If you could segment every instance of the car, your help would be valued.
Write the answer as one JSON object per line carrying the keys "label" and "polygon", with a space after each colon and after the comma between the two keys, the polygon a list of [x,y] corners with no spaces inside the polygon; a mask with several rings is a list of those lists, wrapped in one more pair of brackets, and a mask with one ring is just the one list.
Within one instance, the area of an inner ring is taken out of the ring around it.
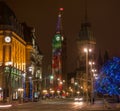
{"label": "car", "polygon": [[29,97],[28,99],[27,97],[23,99],[23,102],[28,102],[29,101]]}
{"label": "car", "polygon": [[74,100],[75,102],[79,102],[83,101],[83,97],[75,97]]}

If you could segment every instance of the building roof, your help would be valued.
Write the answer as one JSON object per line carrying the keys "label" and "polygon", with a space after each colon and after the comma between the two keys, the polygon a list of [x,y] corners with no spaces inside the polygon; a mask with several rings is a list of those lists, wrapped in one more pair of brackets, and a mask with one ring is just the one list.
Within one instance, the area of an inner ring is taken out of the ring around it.
{"label": "building roof", "polygon": [[12,23],[11,18],[12,16],[15,20],[16,17],[14,13],[4,1],[0,1],[0,24],[3,25],[11,25]]}
{"label": "building roof", "polygon": [[24,22],[23,24],[22,22],[23,30],[24,39],[27,43],[32,45],[32,27],[30,27]]}
{"label": "building roof", "polygon": [[90,41],[88,40],[94,40],[92,31],[91,30],[91,24],[89,22],[85,22],[81,24],[81,29],[79,33],[79,37],[80,41],[86,40]]}

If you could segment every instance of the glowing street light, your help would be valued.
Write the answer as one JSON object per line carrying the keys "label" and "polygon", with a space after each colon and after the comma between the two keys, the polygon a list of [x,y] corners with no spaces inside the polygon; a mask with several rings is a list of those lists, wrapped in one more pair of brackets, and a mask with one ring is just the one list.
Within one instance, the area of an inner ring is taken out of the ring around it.
{"label": "glowing street light", "polygon": [[19,99],[20,104],[22,102],[23,94],[24,89],[22,88],[18,88],[19,96],[18,95]]}
{"label": "glowing street light", "polygon": [[63,83],[61,80],[60,82],[61,86]]}
{"label": "glowing street light", "polygon": [[76,92],[79,97],[80,92],[81,91],[78,91]]}

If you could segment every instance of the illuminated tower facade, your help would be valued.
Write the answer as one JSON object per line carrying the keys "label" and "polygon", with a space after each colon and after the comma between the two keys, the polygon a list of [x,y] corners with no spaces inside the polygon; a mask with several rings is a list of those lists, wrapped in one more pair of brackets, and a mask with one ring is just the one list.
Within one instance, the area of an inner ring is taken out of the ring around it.
{"label": "illuminated tower facade", "polygon": [[60,8],[58,16],[56,31],[56,32],[52,40],[52,74],[54,78],[53,79],[53,85],[55,90],[62,90],[63,88],[64,83],[65,85],[66,75],[66,40],[63,33],[62,26],[62,16],[63,8]]}

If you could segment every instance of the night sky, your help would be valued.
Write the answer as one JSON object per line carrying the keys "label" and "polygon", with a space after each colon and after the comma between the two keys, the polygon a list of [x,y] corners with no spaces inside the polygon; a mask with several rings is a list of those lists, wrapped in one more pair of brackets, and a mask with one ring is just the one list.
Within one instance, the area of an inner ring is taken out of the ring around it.
{"label": "night sky", "polygon": [[[39,45],[41,50],[44,55],[44,64],[50,64],[51,62],[51,44],[52,38],[55,34],[56,26],[58,11],[59,7],[63,7],[64,8],[63,17],[63,28],[65,35],[67,39],[67,53],[68,57],[67,59],[69,62],[67,68],[68,66],[68,72],[74,71],[75,69],[77,55],[76,54],[77,51],[76,46],[76,40],[79,34],[82,20],[83,22],[85,10],[84,9],[84,1],[86,0],[5,0],[10,7],[15,13],[16,16],[20,23],[21,22],[25,22],[30,26],[35,27],[36,31],[36,37],[37,37],[39,41]],[[97,45],[97,49],[101,48],[103,52],[106,48],[109,52],[109,56],[120,56],[120,0],[88,0],[87,3],[88,16],[88,20],[91,24],[92,26],[92,30],[96,39]]]}

